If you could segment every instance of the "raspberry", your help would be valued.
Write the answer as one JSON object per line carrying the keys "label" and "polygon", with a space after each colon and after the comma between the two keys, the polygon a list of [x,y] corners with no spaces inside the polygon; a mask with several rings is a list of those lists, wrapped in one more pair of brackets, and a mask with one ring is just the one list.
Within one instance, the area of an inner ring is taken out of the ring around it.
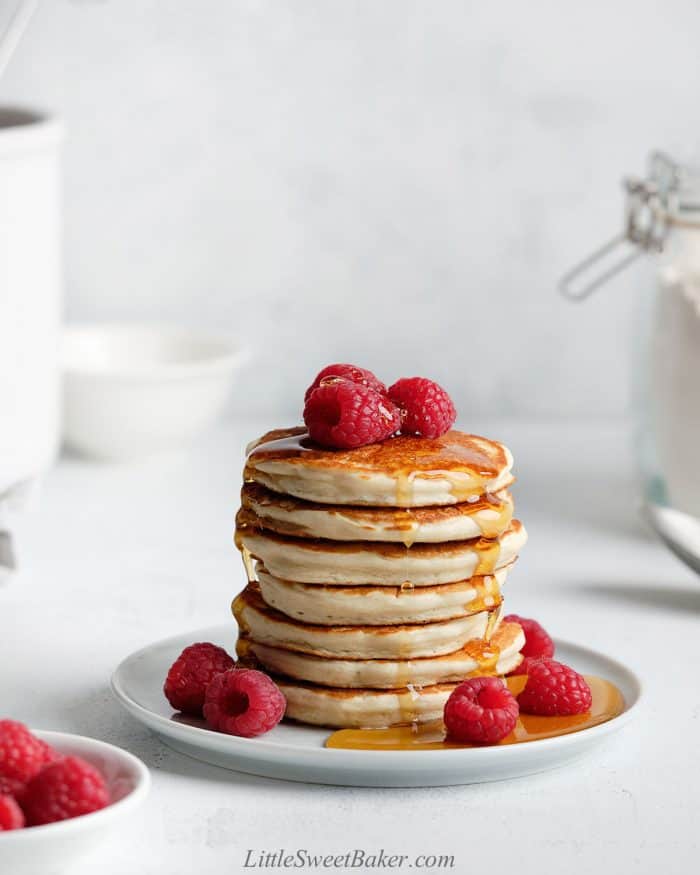
{"label": "raspberry", "polygon": [[79,757],[67,756],[47,766],[27,784],[21,802],[29,826],[46,824],[87,814],[102,809],[109,804],[109,795],[104,779],[94,766]]}
{"label": "raspberry", "polygon": [[514,730],[519,714],[518,703],[499,678],[482,676],[467,679],[454,689],[445,705],[444,719],[449,739],[459,742],[477,744],[491,744],[500,741]]}
{"label": "raspberry", "polygon": [[518,623],[522,628],[525,635],[525,644],[520,653],[525,657],[552,657],[555,651],[555,647],[551,638],[542,626],[535,620],[521,617],[515,614],[511,614],[503,618],[503,622],[511,622]]}
{"label": "raspberry", "polygon": [[447,392],[435,382],[421,377],[401,378],[388,389],[388,397],[401,409],[402,419],[401,430],[403,434],[416,434],[429,438],[436,438],[446,433],[456,421],[456,411],[453,403]]}
{"label": "raspberry", "polygon": [[40,743],[42,747],[43,766],[57,761],[62,758],[62,754],[61,754],[45,742],[40,740]]}
{"label": "raspberry", "polygon": [[304,421],[313,440],[324,446],[338,448],[353,448],[382,441],[398,431],[400,424],[400,414],[394,404],[385,397],[369,387],[343,379],[319,386],[309,396],[304,409]]}
{"label": "raspberry", "polygon": [[186,647],[170,668],[164,686],[164,693],[173,708],[181,712],[201,717],[207,686],[215,676],[234,667],[235,662],[223,648],[210,643],[197,643]]}
{"label": "raspberry", "polygon": [[551,659],[532,660],[528,668],[526,685],[518,697],[518,702],[523,713],[550,716],[582,714],[589,710],[592,702],[591,690],[583,677],[570,667]]}
{"label": "raspberry", "polygon": [[22,828],[25,824],[25,817],[17,801],[10,795],[0,795],[0,831],[7,831]]}
{"label": "raspberry", "polygon": [[371,371],[349,364],[336,363],[326,366],[318,373],[313,382],[306,391],[304,398],[305,403],[314,390],[323,383],[330,382],[341,378],[370,388],[383,395],[387,392],[386,387]]}
{"label": "raspberry", "polygon": [[0,794],[19,795],[26,783],[38,773],[46,763],[46,750],[48,746],[33,735],[25,725],[13,720],[3,719],[0,723]]}
{"label": "raspberry", "polygon": [[237,668],[219,675],[207,687],[204,715],[207,722],[212,728],[236,736],[253,737],[266,733],[277,725],[283,717],[286,707],[286,701],[282,693],[273,681],[265,674],[257,670]]}

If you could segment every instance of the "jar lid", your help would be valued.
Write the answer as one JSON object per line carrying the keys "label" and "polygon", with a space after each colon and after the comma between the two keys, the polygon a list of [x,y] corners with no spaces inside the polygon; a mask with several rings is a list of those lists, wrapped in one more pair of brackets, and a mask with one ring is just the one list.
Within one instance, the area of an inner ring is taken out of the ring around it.
{"label": "jar lid", "polygon": [[649,160],[649,180],[656,185],[661,207],[666,209],[670,221],[677,219],[684,221],[693,220],[700,223],[700,166],[677,162],[665,153],[653,152]]}

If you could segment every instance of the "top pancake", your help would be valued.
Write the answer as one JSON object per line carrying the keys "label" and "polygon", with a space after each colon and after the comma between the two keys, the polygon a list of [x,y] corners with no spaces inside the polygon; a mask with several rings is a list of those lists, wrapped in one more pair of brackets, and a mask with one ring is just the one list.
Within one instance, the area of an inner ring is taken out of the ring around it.
{"label": "top pancake", "polygon": [[500,491],[514,482],[510,472],[513,460],[510,451],[499,442],[453,430],[436,439],[401,435],[382,442],[348,450],[322,448],[312,442],[304,427],[270,431],[250,446],[244,474],[245,481],[256,482],[276,492],[319,503],[384,507],[421,507],[435,505],[450,505],[477,499],[483,495]]}

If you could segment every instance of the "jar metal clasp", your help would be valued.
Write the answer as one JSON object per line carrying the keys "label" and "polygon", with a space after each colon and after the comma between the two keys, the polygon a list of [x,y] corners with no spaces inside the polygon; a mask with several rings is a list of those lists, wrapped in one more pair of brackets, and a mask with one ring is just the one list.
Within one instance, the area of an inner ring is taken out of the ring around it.
{"label": "jar metal clasp", "polygon": [[661,252],[668,234],[672,204],[678,189],[678,166],[665,154],[657,152],[651,156],[649,177],[642,179],[631,176],[622,181],[626,196],[624,229],[581,261],[564,275],[557,286],[562,295],[571,301],[580,301],[587,298],[600,287],[630,265],[646,252]]}

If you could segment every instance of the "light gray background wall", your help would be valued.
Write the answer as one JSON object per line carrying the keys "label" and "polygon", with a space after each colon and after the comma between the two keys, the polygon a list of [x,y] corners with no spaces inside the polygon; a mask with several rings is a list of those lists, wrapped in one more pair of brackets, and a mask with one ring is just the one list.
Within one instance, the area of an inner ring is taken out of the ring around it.
{"label": "light gray background wall", "polygon": [[[300,390],[315,369],[330,359],[350,359],[373,366],[388,380],[403,373],[426,373],[444,381],[458,398],[463,415],[618,415],[626,403],[628,344],[640,286],[634,275],[584,307],[574,308],[555,297],[554,282],[563,269],[621,225],[620,175],[641,170],[648,149],[661,145],[691,155],[697,144],[700,118],[700,4],[696,1],[603,3],[440,0],[316,0],[46,0],[0,87],[0,100],[47,106],[65,117],[67,312],[72,319],[124,317],[186,322],[235,331],[259,354],[239,397],[244,408],[297,416]],[[1,0],[5,18],[15,1]]]}

